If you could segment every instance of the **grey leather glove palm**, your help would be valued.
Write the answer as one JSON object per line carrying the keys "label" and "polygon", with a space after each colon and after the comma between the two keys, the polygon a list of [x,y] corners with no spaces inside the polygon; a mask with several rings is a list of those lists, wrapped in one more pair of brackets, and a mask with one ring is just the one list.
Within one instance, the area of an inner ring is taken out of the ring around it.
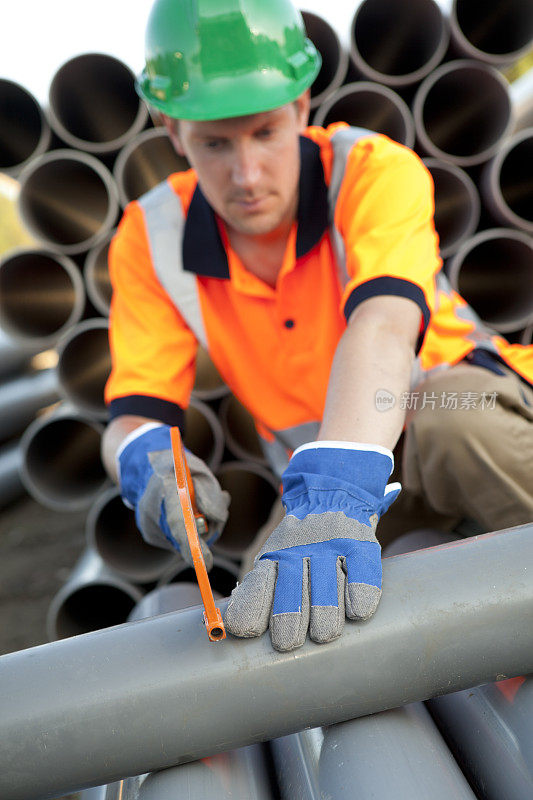
{"label": "grey leather glove palm", "polygon": [[[139,428],[136,436],[129,438],[118,456],[120,483],[124,502],[134,509],[137,525],[145,541],[155,546],[179,551],[188,564],[193,564],[177,491],[171,447],[169,425],[147,425]],[[200,541],[207,569],[212,567],[212,555],[208,546],[220,536],[228,516],[229,494],[222,490],[217,480],[204,462],[188,450],[186,457],[193,482],[198,510],[205,516],[208,524],[207,536],[200,536]]]}

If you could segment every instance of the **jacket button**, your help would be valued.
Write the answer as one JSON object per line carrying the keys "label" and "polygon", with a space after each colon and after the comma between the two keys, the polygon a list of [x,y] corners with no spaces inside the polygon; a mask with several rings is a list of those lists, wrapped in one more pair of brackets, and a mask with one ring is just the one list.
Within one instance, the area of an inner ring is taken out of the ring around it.
{"label": "jacket button", "polygon": [[292,319],[287,319],[284,321],[284,325],[287,329],[291,329],[294,327],[295,323],[296,322]]}

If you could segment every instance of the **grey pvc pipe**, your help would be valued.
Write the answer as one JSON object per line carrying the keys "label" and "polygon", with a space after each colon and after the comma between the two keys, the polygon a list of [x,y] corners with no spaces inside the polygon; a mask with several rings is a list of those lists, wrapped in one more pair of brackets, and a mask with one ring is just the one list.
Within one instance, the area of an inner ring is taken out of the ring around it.
{"label": "grey pvc pipe", "polygon": [[37,99],[23,86],[15,82],[5,79],[0,79],[0,172],[16,176],[19,172],[29,161],[45,152],[51,144],[51,130],[45,115]]}
{"label": "grey pvc pipe", "polygon": [[520,131],[504,142],[496,156],[488,163],[484,169],[480,184],[483,197],[487,209],[498,224],[514,227],[533,234],[533,127]]}
{"label": "grey pvc pipe", "polygon": [[404,0],[365,0],[354,13],[351,28],[351,57],[357,71],[366,78],[393,87],[406,87],[417,83],[426,77],[442,60],[446,52],[449,40],[449,27],[438,4],[432,0],[410,0],[407,12]]}
{"label": "grey pvc pipe", "polygon": [[88,53],[74,57],[62,65],[52,79],[49,91],[49,113],[52,126],[60,138],[70,147],[101,155],[116,152],[146,126],[149,112],[136,93],[134,86],[135,76],[127,65],[111,55],[98,53]]}
{"label": "grey pvc pipe", "polygon": [[21,249],[9,252],[0,262],[0,325],[7,334],[22,347],[32,348],[34,352],[54,345],[63,332],[81,319],[85,305],[85,291],[82,277],[76,264],[68,257],[48,249]]}
{"label": "grey pvc pipe", "polygon": [[124,208],[129,202],[135,200],[168,177],[172,173],[185,171],[189,169],[189,164],[186,158],[179,156],[175,150],[164,127],[158,127],[141,132],[120,151],[114,166],[113,172],[117,185],[121,204]]}
{"label": "grey pvc pipe", "polygon": [[213,549],[218,553],[235,558],[241,558],[244,551],[250,544],[260,529],[266,522],[279,492],[279,482],[269,470],[254,462],[237,461],[223,463],[215,474],[222,488],[228,491],[231,497],[229,516],[221,536],[213,545]]}
{"label": "grey pvc pipe", "polygon": [[377,798],[393,798],[399,800],[430,797],[436,800],[475,800],[475,796],[422,702],[397,708],[330,726],[326,729],[313,729],[275,740],[271,744],[283,800],[321,800],[325,797],[341,800],[373,800]]}
{"label": "grey pvc pipe", "polygon": [[217,417],[211,408],[197,398],[193,396],[185,413],[185,433],[183,440],[186,447],[199,457],[204,460],[212,471],[216,471],[219,467],[222,460],[224,449],[224,437],[221,425]]}
{"label": "grey pvc pipe", "polygon": [[513,82],[510,87],[510,92],[513,108],[514,130],[516,131],[528,128],[533,127],[533,66],[527,72]]}
{"label": "grey pvc pipe", "polygon": [[273,652],[268,636],[209,643],[199,610],[192,609],[76,637],[0,657],[0,795],[15,800],[37,800],[183,763],[312,727],[328,725],[492,681],[499,677],[512,677],[533,671],[533,628],[530,614],[533,602],[533,528],[532,524],[384,560],[384,592],[376,615],[367,623],[347,622],[342,637],[326,646],[308,642],[296,652]]}
{"label": "grey pvc pipe", "polygon": [[474,787],[485,800],[522,800],[533,797],[533,675],[522,681],[518,679],[483,685],[428,701],[427,705],[435,721],[455,754],[458,761]]}
{"label": "grey pvc pipe", "polygon": [[531,325],[524,329],[521,338],[520,343],[524,345],[528,345],[533,344],[533,325]]}
{"label": "grey pvc pipe", "polygon": [[109,324],[107,319],[95,318],[84,320],[68,330],[57,343],[58,360],[57,371],[60,389],[64,398],[85,415],[105,420],[108,416],[108,410],[104,401],[104,389],[111,370],[111,357],[108,332]]}
{"label": "grey pvc pipe", "polygon": [[533,41],[533,4],[528,0],[485,0],[479,5],[469,0],[454,0],[450,14],[451,37],[454,50],[465,57],[502,67],[517,60],[531,48]]}
{"label": "grey pvc pipe", "polygon": [[409,147],[414,146],[415,136],[414,122],[410,111],[404,100],[390,88],[371,82],[363,81],[345,85],[331,94],[316,112],[314,123],[325,127],[333,122],[342,121],[357,127],[362,127],[388,136],[394,140]]}
{"label": "grey pvc pipe", "polygon": [[196,362],[196,372],[195,383],[193,389],[193,395],[201,400],[209,401],[218,399],[224,396],[230,392],[212,361],[208,353],[203,347],[199,346],[197,351]]}
{"label": "grey pvc pipe", "polygon": [[449,264],[448,273],[452,287],[458,291],[488,325],[503,333],[517,330],[529,324],[533,317],[533,241],[527,233],[506,228],[495,228],[478,233],[462,245]]}
{"label": "grey pvc pipe", "polygon": [[423,161],[431,173],[434,183],[435,211],[435,226],[440,242],[440,253],[443,258],[447,258],[455,253],[463,242],[473,235],[479,223],[481,208],[479,194],[475,184],[467,173],[455,165],[436,159],[427,158]]}
{"label": "grey pvc pipe", "polygon": [[66,254],[79,254],[92,248],[105,238],[115,224],[119,210],[118,190],[109,170],[95,157],[83,152],[63,149],[53,151],[31,161],[20,174],[20,184],[19,207],[22,219],[31,234],[48,245]]}
{"label": "grey pvc pipe", "polygon": [[481,164],[495,155],[503,140],[509,133],[512,127],[511,103],[507,81],[494,67],[469,60],[459,60],[443,64],[431,73],[420,85],[414,98],[413,109],[416,132],[420,148],[425,154],[454,163],[463,167]]}
{"label": "grey pvc pipe", "polygon": [[337,89],[342,85],[347,73],[349,62],[349,56],[336,31],[324,17],[310,11],[301,10],[307,34],[321,55],[322,63],[320,71],[311,88],[311,109],[317,108],[331,92]]}
{"label": "grey pvc pipe", "polygon": [[91,506],[86,522],[86,534],[88,546],[97,552],[107,567],[128,580],[141,583],[157,580],[179,558],[171,551],[152,546],[145,542],[136,525],[134,511],[124,506],[118,487],[110,487],[101,492]]}
{"label": "grey pvc pipe", "polygon": [[[31,359],[33,353],[16,341],[0,328],[0,379],[3,380],[23,371],[27,366]],[[0,309],[2,304],[2,295],[0,289]],[[0,273],[0,287],[1,285],[1,271]]]}
{"label": "grey pvc pipe", "polygon": [[0,508],[4,508],[12,502],[22,496],[25,492],[20,476],[20,471],[22,459],[22,455],[18,440],[0,447]]}
{"label": "grey pvc pipe", "polygon": [[142,591],[108,569],[95,551],[87,549],[76,564],[69,579],[54,597],[48,610],[46,622],[47,634],[50,640],[62,639],[120,624],[126,622],[131,611],[142,598]]}
{"label": "grey pvc pipe", "polygon": [[33,419],[39,410],[57,401],[59,396],[58,383],[55,369],[44,369],[33,373],[20,376],[0,384],[0,440],[10,438],[21,433]]}
{"label": "grey pvc pipe", "polygon": [[239,460],[250,460],[258,462],[265,466],[267,464],[252,416],[232,393],[221,401],[218,412],[218,417],[220,421],[228,450]]}
{"label": "grey pvc pipe", "polygon": [[108,263],[109,248],[112,239],[116,232],[114,228],[101,242],[89,251],[85,259],[83,272],[87,293],[93,305],[100,314],[105,317],[109,316],[112,294],[112,286],[109,274]]}
{"label": "grey pvc pipe", "polygon": [[34,420],[26,430],[21,440],[23,459],[21,477],[29,494],[44,505],[55,510],[71,511],[88,509],[98,494],[109,482],[100,458],[100,445],[103,428],[99,422],[83,417],[75,408],[62,406],[53,412]]}
{"label": "grey pvc pipe", "polygon": [[[239,575],[239,569],[235,563],[215,553],[213,560],[213,566],[209,573],[209,578],[212,589],[220,597],[226,597],[230,595],[233,588],[236,586]],[[167,569],[158,582],[158,588],[173,584],[196,584],[196,576],[193,568],[191,567],[181,558]]]}

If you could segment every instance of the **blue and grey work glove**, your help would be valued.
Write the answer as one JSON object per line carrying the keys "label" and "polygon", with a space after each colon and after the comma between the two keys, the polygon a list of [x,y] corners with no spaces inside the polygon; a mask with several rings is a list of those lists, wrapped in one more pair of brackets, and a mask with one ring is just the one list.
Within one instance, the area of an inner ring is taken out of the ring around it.
{"label": "blue and grey work glove", "polygon": [[378,521],[400,492],[400,483],[386,485],[393,468],[393,457],[390,451],[379,446],[338,442],[316,442],[297,448],[283,476],[283,503],[287,514],[257,554],[253,568],[233,591],[225,616],[226,629],[235,636],[252,637],[262,635],[269,625],[273,648],[280,651],[288,651],[301,646],[305,640],[308,627],[311,640],[321,643],[332,641],[341,635],[346,615],[353,620],[365,620],[375,612],[381,596],[381,552],[375,534]]}
{"label": "blue and grey work glove", "polygon": [[[178,496],[173,461],[169,426],[156,423],[148,423],[134,430],[124,441],[117,454],[118,475],[124,503],[135,511],[136,523],[144,539],[151,545],[179,551],[187,563],[193,564]],[[199,537],[207,569],[212,567],[212,556],[208,546],[220,536],[228,516],[229,494],[222,490],[216,478],[201,459],[186,450],[186,458],[193,482],[198,510],[204,515],[208,524],[207,538]]]}

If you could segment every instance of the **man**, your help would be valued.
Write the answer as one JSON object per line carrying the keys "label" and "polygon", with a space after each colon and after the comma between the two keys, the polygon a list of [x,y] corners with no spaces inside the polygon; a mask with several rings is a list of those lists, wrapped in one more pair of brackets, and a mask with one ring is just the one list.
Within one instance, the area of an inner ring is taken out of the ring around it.
{"label": "man", "polygon": [[[309,89],[321,66],[317,51],[305,36],[301,17],[288,0],[225,0],[212,4],[196,0],[155,0],[147,31],[147,66],[137,85],[141,96],[161,114],[177,152],[187,157],[193,170],[174,176],[127,209],[111,251],[110,266],[114,289],[110,332],[114,367],[106,390],[112,418],[104,438],[103,457],[148,542],[189,552],[175,495],[168,426],[182,423],[194,379],[197,343],[205,345],[226,382],[253,415],[273,464],[282,474],[285,516],[257,555],[254,566],[233,594],[224,620],[234,636],[259,636],[269,627],[274,648],[287,651],[302,645],[308,633],[315,642],[329,642],[341,634],[346,618],[366,621],[374,612],[381,596],[381,557],[375,533],[378,520],[399,494],[400,484],[388,483],[393,467],[393,450],[403,429],[412,379],[440,400],[445,387],[504,397],[504,404],[491,418],[491,437],[477,416],[448,412],[442,432],[443,413],[432,415],[429,403],[407,422],[405,480],[439,512],[470,516],[491,528],[526,521],[533,516],[533,496],[526,458],[516,452],[532,441],[533,393],[526,384],[533,376],[532,354],[489,333],[441,275],[430,176],[414,153],[380,135],[342,125],[308,129]],[[199,506],[210,522],[209,541],[219,534],[227,515],[228,498],[202,461],[188,453]],[[464,383],[452,382],[455,369]]]}

